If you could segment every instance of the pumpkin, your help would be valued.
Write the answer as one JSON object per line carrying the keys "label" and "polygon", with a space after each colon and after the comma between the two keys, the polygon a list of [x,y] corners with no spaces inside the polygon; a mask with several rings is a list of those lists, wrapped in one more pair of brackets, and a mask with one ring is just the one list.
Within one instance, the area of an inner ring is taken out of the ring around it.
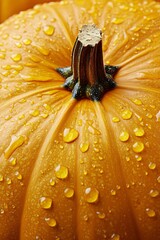
{"label": "pumpkin", "polygon": [[0,95],[1,101],[0,110],[0,240],[71,240],[75,239],[84,240],[160,240],[160,234],[160,122],[160,27],[160,5],[157,1],[146,0],[122,1],[112,0],[108,1],[98,0],[70,0],[57,3],[52,3],[36,6],[32,9],[12,17],[0,25],[0,78],[1,82]]}
{"label": "pumpkin", "polygon": [[13,5],[13,1],[9,0],[1,0],[0,3],[0,22],[2,22],[9,17],[14,14],[19,12],[30,8],[37,4],[41,4],[47,2],[51,2],[51,0],[16,0]]}

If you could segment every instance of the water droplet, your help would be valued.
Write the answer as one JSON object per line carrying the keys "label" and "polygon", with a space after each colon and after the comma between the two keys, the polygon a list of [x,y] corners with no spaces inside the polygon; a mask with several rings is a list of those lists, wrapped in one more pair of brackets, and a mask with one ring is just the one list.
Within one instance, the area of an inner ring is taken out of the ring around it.
{"label": "water droplet", "polygon": [[156,215],[155,211],[149,208],[148,209],[147,207],[146,212],[149,217],[155,217]]}
{"label": "water droplet", "polygon": [[22,46],[23,45],[19,42],[16,42],[15,44],[17,48],[21,48]]}
{"label": "water droplet", "polygon": [[122,18],[113,18],[111,22],[115,24],[120,24],[124,22],[124,19]]}
{"label": "water droplet", "polygon": [[138,105],[142,105],[142,101],[138,99],[132,98],[131,100],[134,104]]}
{"label": "water droplet", "polygon": [[53,35],[55,28],[53,26],[49,25],[48,25],[46,26],[45,26],[43,30],[46,35],[51,36]]}
{"label": "water droplet", "polygon": [[19,40],[23,37],[20,35],[14,35],[12,38],[16,40]]}
{"label": "water droplet", "polygon": [[6,40],[9,36],[8,32],[7,34],[6,32],[3,36],[2,34],[2,39]]}
{"label": "water droplet", "polygon": [[79,134],[78,131],[72,128],[71,129],[69,128],[65,128],[63,134],[63,138],[64,142],[69,143],[74,141],[78,138]]}
{"label": "water droplet", "polygon": [[120,240],[120,235],[114,233],[113,235],[112,233],[111,240]]}
{"label": "water droplet", "polygon": [[126,142],[129,138],[129,133],[126,131],[122,131],[119,136],[119,138],[122,142]]}
{"label": "water droplet", "polygon": [[114,196],[116,195],[116,190],[111,189],[113,190],[111,190],[111,195]]}
{"label": "water droplet", "polygon": [[10,162],[12,166],[15,166],[17,162],[17,159],[13,157],[10,159],[9,158],[9,162]]}
{"label": "water droplet", "polygon": [[22,180],[22,176],[17,170],[15,173],[15,177],[16,176],[18,180]]}
{"label": "water droplet", "polygon": [[100,212],[96,212],[96,214],[97,214],[99,219],[104,219],[106,215],[104,214],[106,213]]}
{"label": "water droplet", "polygon": [[132,116],[133,113],[128,109],[127,109],[123,111],[121,115],[124,120],[129,120]]}
{"label": "water droplet", "polygon": [[7,149],[5,151],[5,158],[8,159],[17,148],[24,144],[24,143],[26,139],[24,136],[17,136],[13,135],[11,139],[11,142]]}
{"label": "water droplet", "polygon": [[115,124],[116,123],[120,121],[121,120],[117,117],[113,117],[112,120]]}
{"label": "water droplet", "polygon": [[134,152],[139,153],[143,151],[144,149],[144,144],[141,142],[135,142],[132,147]]}
{"label": "water droplet", "polygon": [[154,170],[156,167],[156,163],[152,162],[150,162],[148,166],[150,168],[148,169]]}
{"label": "water droplet", "polygon": [[0,214],[4,214],[5,213],[4,209],[0,209]]}
{"label": "water droplet", "polygon": [[68,198],[72,198],[74,195],[74,189],[72,188],[66,188],[64,191],[64,195]]}
{"label": "water droplet", "polygon": [[26,45],[30,45],[32,41],[29,39],[27,38],[23,40],[23,43]]}
{"label": "water droplet", "polygon": [[141,127],[136,127],[134,130],[135,136],[140,137],[144,136],[144,132],[145,133],[143,128]]}
{"label": "water droplet", "polygon": [[7,184],[9,185],[13,182],[12,181],[8,176],[6,179]]}
{"label": "water droplet", "polygon": [[142,159],[142,156],[136,155],[135,156],[136,159],[139,163]]}
{"label": "water droplet", "polygon": [[147,113],[146,116],[150,119],[154,118],[152,117],[154,116],[150,113]]}
{"label": "water droplet", "polygon": [[0,181],[1,183],[4,179],[3,175],[1,173],[0,175]]}
{"label": "water droplet", "polygon": [[160,183],[160,176],[157,177],[157,182]]}
{"label": "water droplet", "polygon": [[87,141],[86,143],[81,143],[80,145],[80,149],[82,153],[83,151],[83,153],[88,151],[89,147],[89,143]]}
{"label": "water droplet", "polygon": [[52,177],[50,180],[50,184],[51,186],[55,186],[56,182]]}
{"label": "water droplet", "polygon": [[31,114],[34,118],[35,117],[39,116],[40,113],[39,110],[35,109],[36,110],[30,111],[30,116]]}
{"label": "water droplet", "polygon": [[57,223],[55,219],[53,218],[45,218],[45,220],[48,225],[48,226],[52,227],[56,227]]}
{"label": "water droplet", "polygon": [[156,115],[156,121],[159,122],[160,122],[160,110]]}
{"label": "water droplet", "polygon": [[82,119],[79,119],[77,122],[78,127],[79,126],[82,126],[83,122]]}
{"label": "water droplet", "polygon": [[69,171],[68,173],[68,168],[59,164],[60,165],[56,166],[55,170],[55,174],[57,178],[62,179],[66,179],[68,177]]}
{"label": "water droplet", "polygon": [[21,54],[13,54],[11,57],[14,62],[19,62],[22,58]]}
{"label": "water droplet", "polygon": [[7,54],[0,53],[0,59],[5,59],[6,55]]}
{"label": "water droplet", "polygon": [[96,203],[98,201],[99,197],[99,192],[96,188],[92,188],[88,187],[90,188],[86,188],[85,193],[85,197],[87,202],[90,203]]}
{"label": "water droplet", "polygon": [[148,38],[146,39],[149,44],[150,42],[151,44],[152,40]]}
{"label": "water droplet", "polygon": [[100,149],[95,147],[94,146],[94,151],[97,153],[101,152],[100,151]]}
{"label": "water droplet", "polygon": [[11,69],[11,65],[4,65],[3,64],[2,69],[9,70]]}
{"label": "water droplet", "polygon": [[86,177],[88,175],[88,171],[85,169],[84,169],[83,173]]}
{"label": "water droplet", "polygon": [[52,199],[48,197],[41,197],[39,201],[40,201],[40,204],[43,209],[50,209],[52,206]]}
{"label": "water droplet", "polygon": [[43,106],[47,111],[50,111],[51,110],[51,106],[45,103]]}
{"label": "water droplet", "polygon": [[83,217],[84,221],[88,221],[89,217],[87,215],[83,215],[85,216]]}
{"label": "water droplet", "polygon": [[150,190],[149,195],[154,198],[158,196],[159,196],[159,191],[157,190],[152,190],[154,189]]}
{"label": "water droplet", "polygon": [[18,119],[21,120],[25,118],[25,115],[23,114],[19,116]]}

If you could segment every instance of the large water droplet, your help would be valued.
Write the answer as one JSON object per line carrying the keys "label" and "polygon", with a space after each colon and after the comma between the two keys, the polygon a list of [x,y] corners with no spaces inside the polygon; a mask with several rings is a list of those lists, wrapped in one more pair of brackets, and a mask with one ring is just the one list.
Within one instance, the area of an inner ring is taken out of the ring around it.
{"label": "large water droplet", "polygon": [[144,136],[144,132],[145,133],[143,128],[141,127],[136,127],[134,130],[135,136],[140,137]]}
{"label": "large water droplet", "polygon": [[81,143],[80,145],[80,149],[82,153],[83,151],[83,153],[88,151],[89,147],[89,143],[87,141],[86,143]]}
{"label": "large water droplet", "polygon": [[129,138],[129,133],[126,131],[122,131],[119,136],[119,138],[122,142],[126,142]]}
{"label": "large water droplet", "polygon": [[77,130],[72,128],[71,129],[69,128],[65,128],[63,134],[63,138],[64,142],[69,143],[74,141],[78,138],[79,134]]}
{"label": "large water droplet", "polygon": [[121,115],[124,120],[129,120],[132,116],[133,113],[128,109],[127,109],[123,111]]}
{"label": "large water droplet", "polygon": [[64,191],[64,195],[68,198],[72,198],[74,195],[74,189],[72,188],[66,188]]}
{"label": "large water droplet", "polygon": [[48,225],[48,226],[52,227],[56,227],[57,225],[57,223],[55,219],[53,218],[45,218],[45,220]]}
{"label": "large water droplet", "polygon": [[98,201],[99,197],[99,192],[96,188],[92,188],[88,187],[90,188],[86,188],[85,193],[85,198],[88,203],[96,203]]}
{"label": "large water droplet", "polygon": [[22,58],[21,54],[13,54],[11,57],[14,62],[19,62]]}
{"label": "large water droplet", "polygon": [[48,197],[41,197],[39,201],[40,202],[40,206],[45,209],[50,209],[52,206],[52,199]]}
{"label": "large water droplet", "polygon": [[17,148],[24,144],[26,138],[24,137],[26,136],[17,136],[13,135],[11,139],[11,142],[7,149],[5,151],[5,158],[8,159]]}
{"label": "large water droplet", "polygon": [[152,162],[150,162],[148,166],[150,168],[148,169],[154,170],[156,167],[156,163]]}
{"label": "large water droplet", "polygon": [[143,151],[144,149],[144,144],[141,142],[135,142],[132,147],[134,152],[139,153]]}
{"label": "large water droplet", "polygon": [[53,26],[49,25],[48,25],[46,26],[45,26],[43,30],[46,35],[51,36],[53,35],[55,28]]}
{"label": "large water droplet", "polygon": [[56,166],[55,170],[55,174],[57,178],[62,179],[62,180],[67,178],[69,173],[68,170],[68,168],[59,164],[59,165]]}

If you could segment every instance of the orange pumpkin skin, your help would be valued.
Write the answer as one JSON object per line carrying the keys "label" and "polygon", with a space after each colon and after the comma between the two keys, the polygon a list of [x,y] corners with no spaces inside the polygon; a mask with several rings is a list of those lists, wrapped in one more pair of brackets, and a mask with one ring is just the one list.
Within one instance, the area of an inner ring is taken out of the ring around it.
{"label": "orange pumpkin skin", "polygon": [[[13,1],[9,0],[0,0],[0,22],[2,22],[6,19],[14,14],[16,14],[20,12],[33,7],[34,5],[39,4],[51,2],[51,0],[16,0],[13,4]],[[55,1],[57,0],[53,0]]]}
{"label": "orange pumpkin skin", "polygon": [[[100,240],[104,239],[119,240],[160,240],[160,160],[160,147],[159,143],[160,129],[160,102],[159,98],[160,90],[160,48],[159,44],[160,32],[160,4],[150,0],[118,1],[114,0],[108,1],[75,1],[47,4],[36,7],[11,18],[0,26],[0,77],[1,83],[0,96],[1,100],[0,109],[0,227],[0,240],[31,240],[36,239],[51,240]],[[86,99],[78,101],[72,98],[72,94],[63,88],[64,78],[57,73],[57,68],[71,65],[71,53],[77,35],[83,24],[95,24],[103,31],[103,44],[104,64],[109,64],[121,67],[114,79],[118,84],[114,90],[107,93],[100,102],[96,102]]]}

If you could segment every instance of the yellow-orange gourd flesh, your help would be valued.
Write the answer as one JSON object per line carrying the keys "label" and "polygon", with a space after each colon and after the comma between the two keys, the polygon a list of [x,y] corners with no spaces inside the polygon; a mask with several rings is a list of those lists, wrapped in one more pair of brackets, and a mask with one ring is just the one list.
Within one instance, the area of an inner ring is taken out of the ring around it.
{"label": "yellow-orange gourd flesh", "polygon": [[[12,17],[0,26],[0,240],[104,240],[160,240],[160,90],[160,3],[150,0],[118,1],[114,0],[108,1],[75,0],[46,4]],[[104,64],[109,64],[121,67],[115,78],[117,87],[105,95],[99,103],[84,99],[78,101],[72,98],[72,94],[63,88],[64,78],[56,72],[56,68],[63,67],[71,65],[71,52],[78,33],[83,24],[95,24],[103,31],[103,48]]]}

